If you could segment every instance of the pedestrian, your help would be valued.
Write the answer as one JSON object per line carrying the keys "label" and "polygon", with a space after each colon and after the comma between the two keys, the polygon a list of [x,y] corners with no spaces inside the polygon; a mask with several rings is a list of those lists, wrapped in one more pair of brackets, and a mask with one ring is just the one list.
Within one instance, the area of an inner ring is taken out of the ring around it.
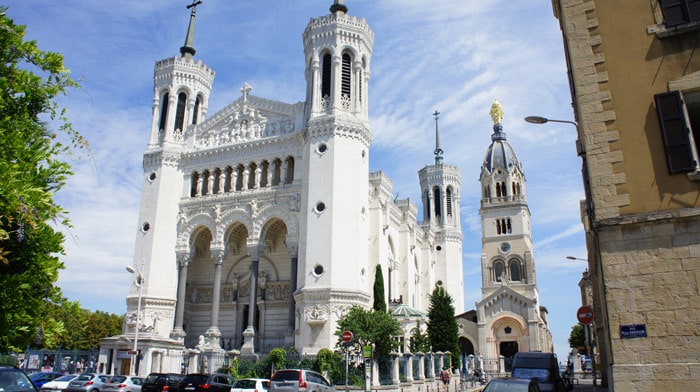
{"label": "pedestrian", "polygon": [[444,391],[448,391],[448,387],[450,382],[450,378],[451,376],[449,371],[447,367],[443,367],[442,372],[441,370],[440,375],[443,385],[443,389]]}

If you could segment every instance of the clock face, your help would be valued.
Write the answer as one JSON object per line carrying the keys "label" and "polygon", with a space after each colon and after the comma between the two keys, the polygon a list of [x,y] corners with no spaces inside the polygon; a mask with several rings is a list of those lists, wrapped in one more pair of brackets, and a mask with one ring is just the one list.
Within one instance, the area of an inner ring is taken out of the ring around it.
{"label": "clock face", "polygon": [[508,252],[511,248],[510,244],[507,242],[503,242],[500,247],[502,252]]}

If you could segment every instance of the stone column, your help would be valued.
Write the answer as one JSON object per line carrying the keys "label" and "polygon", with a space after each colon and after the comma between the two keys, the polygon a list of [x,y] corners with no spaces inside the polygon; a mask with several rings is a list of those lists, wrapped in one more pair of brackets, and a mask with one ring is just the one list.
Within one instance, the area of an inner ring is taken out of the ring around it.
{"label": "stone column", "polygon": [[414,379],[413,378],[413,354],[409,352],[402,354],[407,358],[406,363],[405,373],[406,375],[406,382],[408,383],[412,383]]}
{"label": "stone column", "polygon": [[254,174],[254,189],[258,189],[260,187],[262,172],[262,161],[260,161],[256,163],[256,168]]}
{"label": "stone column", "polygon": [[269,161],[268,162],[267,174],[266,183],[266,187],[268,188],[272,186],[272,180],[274,169],[274,163]]}
{"label": "stone column", "polygon": [[219,179],[218,192],[216,193],[224,193],[225,191],[226,172],[227,172],[226,168],[224,168],[219,170]]}
{"label": "stone column", "polygon": [[435,378],[435,353],[431,352],[427,354],[427,359],[429,367],[428,372],[428,376],[431,380]]}
{"label": "stone column", "polygon": [[218,327],[220,301],[221,285],[222,264],[225,256],[225,252],[223,248],[213,248],[211,251],[211,255],[214,262],[214,276],[212,298],[212,303],[210,327],[208,329],[205,333],[211,347],[220,348],[220,341],[221,333]]}
{"label": "stone column", "polygon": [[196,196],[201,196],[202,194],[203,176],[203,172],[199,173],[198,172],[197,181],[195,195]]}
{"label": "stone column", "polygon": [[238,181],[238,176],[239,172],[237,166],[236,168],[232,168],[230,183],[230,192],[234,192],[238,189],[236,189]]}
{"label": "stone column", "polygon": [[419,362],[419,372],[418,379],[421,380],[425,380],[425,354],[420,352],[415,355],[417,355],[419,359],[418,364]]}
{"label": "stone column", "polygon": [[244,342],[241,348],[241,355],[254,355],[255,351],[254,341],[255,333],[254,323],[257,304],[257,293],[259,260],[259,256],[261,252],[257,243],[248,245],[248,252],[252,259],[250,270],[251,270],[250,283],[250,298],[247,324],[247,327],[243,333],[244,337]]}
{"label": "stone column", "polygon": [[293,243],[289,242],[287,246],[289,252],[291,256],[291,269],[289,289],[288,327],[287,330],[289,333],[293,333],[295,328],[295,310],[296,308],[295,303],[294,294],[297,288],[298,266],[298,247],[297,243]]}
{"label": "stone column", "polygon": [[400,383],[399,369],[400,355],[402,354],[395,352],[391,352],[392,362],[392,384],[395,385],[399,385]]}
{"label": "stone column", "polygon": [[181,342],[183,341],[186,334],[183,328],[184,311],[186,292],[186,288],[188,265],[191,258],[189,249],[184,250],[180,250],[176,252],[179,267],[178,286],[177,298],[175,316],[175,323],[174,328],[170,335],[170,337]]}
{"label": "stone column", "polygon": [[245,190],[249,189],[248,186],[250,172],[250,168],[245,166],[242,175],[242,183],[241,190]]}
{"label": "stone column", "polygon": [[288,163],[287,160],[284,160],[280,162],[280,185],[284,185],[286,183],[288,167]]}
{"label": "stone column", "polygon": [[209,170],[208,183],[207,188],[208,186],[207,194],[209,195],[213,195],[214,193],[214,184],[215,180],[216,168],[214,168]]}

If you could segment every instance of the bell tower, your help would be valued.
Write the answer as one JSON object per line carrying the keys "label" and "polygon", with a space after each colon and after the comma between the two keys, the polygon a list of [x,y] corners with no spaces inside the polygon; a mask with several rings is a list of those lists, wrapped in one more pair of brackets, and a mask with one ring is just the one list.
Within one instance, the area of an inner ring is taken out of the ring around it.
{"label": "bell tower", "polygon": [[[177,221],[180,198],[185,195],[184,176],[179,165],[187,134],[191,132],[206,115],[208,102],[215,73],[200,60],[194,60],[194,33],[196,8],[203,1],[194,1],[186,7],[190,10],[189,24],[184,45],[180,49],[180,56],[157,61],[154,70],[154,92],[151,129],[147,148],[143,160],[144,171],[139,218],[136,234],[134,257],[134,267],[143,277],[141,309],[140,320],[159,317],[159,328],[149,332],[162,338],[173,337],[182,338],[185,333],[171,333],[174,320],[174,309],[177,297],[178,265],[176,258]],[[138,290],[133,286],[127,300],[127,316],[135,314],[138,306]],[[137,322],[127,322],[126,332],[134,332]],[[128,320],[137,320],[132,315]]]}
{"label": "bell tower", "polygon": [[312,19],[303,33],[307,86],[306,97],[301,199],[298,279],[295,297],[300,336],[296,342],[306,342],[304,347],[296,347],[303,352],[317,352],[320,348],[333,346],[336,339],[335,333],[337,319],[343,314],[342,310],[352,305],[369,306],[371,295],[367,286],[367,276],[370,272],[367,248],[369,203],[368,199],[369,179],[369,150],[372,134],[369,127],[367,102],[369,71],[374,35],[364,19],[348,15],[348,9],[342,0],[336,0],[330,8],[330,14]]}

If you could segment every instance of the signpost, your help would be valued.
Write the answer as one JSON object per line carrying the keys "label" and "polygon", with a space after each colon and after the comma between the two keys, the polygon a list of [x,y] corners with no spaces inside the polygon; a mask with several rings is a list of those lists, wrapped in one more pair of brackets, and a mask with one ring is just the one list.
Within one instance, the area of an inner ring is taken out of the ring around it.
{"label": "signpost", "polygon": [[352,332],[347,330],[341,334],[341,337],[346,347],[346,372],[345,379],[346,391],[349,390],[348,380],[348,376],[349,354],[349,348],[351,343],[352,343],[354,336]]}
{"label": "signpost", "polygon": [[594,318],[593,315],[593,308],[587,305],[584,305],[579,308],[577,312],[577,318],[579,322],[585,325],[591,324],[592,323]]}

